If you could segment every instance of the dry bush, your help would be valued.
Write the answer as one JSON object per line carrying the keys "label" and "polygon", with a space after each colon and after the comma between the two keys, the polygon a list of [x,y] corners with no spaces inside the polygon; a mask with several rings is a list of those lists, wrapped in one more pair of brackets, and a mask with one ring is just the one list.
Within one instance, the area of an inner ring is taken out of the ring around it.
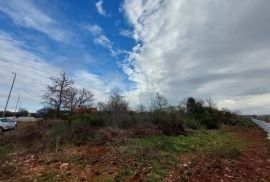
{"label": "dry bush", "polygon": [[161,134],[161,132],[158,128],[157,125],[155,125],[149,122],[143,123],[142,122],[137,124],[131,129],[132,133],[132,136],[137,137],[152,136]]}
{"label": "dry bush", "polygon": [[98,131],[98,134],[100,138],[100,141],[102,141],[102,143],[119,143],[125,141],[131,136],[132,136],[132,131],[128,130],[122,130],[122,129],[107,127],[109,128],[104,128]]}
{"label": "dry bush", "polygon": [[159,126],[162,132],[166,135],[178,135],[185,134],[184,122],[183,121],[179,114],[176,112],[173,111],[169,113],[167,119],[160,122]]}

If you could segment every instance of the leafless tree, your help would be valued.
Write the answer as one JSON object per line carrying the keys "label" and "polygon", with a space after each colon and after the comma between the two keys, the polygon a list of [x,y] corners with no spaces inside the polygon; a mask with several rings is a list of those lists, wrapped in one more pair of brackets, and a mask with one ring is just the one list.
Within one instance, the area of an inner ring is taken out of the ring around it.
{"label": "leafless tree", "polygon": [[78,107],[92,107],[94,104],[94,94],[90,91],[84,88],[82,89],[80,89],[78,93]]}
{"label": "leafless tree", "polygon": [[111,94],[107,103],[107,107],[110,114],[110,122],[113,127],[118,127],[122,125],[125,120],[126,117],[128,112],[128,103],[120,93],[120,91],[119,89],[115,89],[111,91]]}
{"label": "leafless tree", "polygon": [[93,106],[94,102],[94,94],[90,91],[84,88],[79,90],[79,89],[73,87],[69,87],[71,88],[67,89],[66,93],[64,97],[64,106],[69,109],[71,113],[76,109],[84,107],[89,107]]}
{"label": "leafless tree", "polygon": [[101,111],[107,111],[108,109],[107,104],[103,102],[98,102],[97,105],[98,110]]}
{"label": "leafless tree", "polygon": [[206,100],[207,105],[211,108],[215,108],[216,106],[216,105],[213,100],[214,99],[208,98]]}
{"label": "leafless tree", "polygon": [[165,109],[168,105],[168,102],[165,96],[161,95],[160,93],[156,93],[155,97],[153,98],[152,99],[152,109],[156,111],[161,111]]}
{"label": "leafless tree", "polygon": [[71,88],[67,89],[66,94],[64,96],[64,107],[70,110],[71,114],[74,111],[77,106],[78,98],[77,100],[78,95],[78,91],[79,93],[78,89],[77,89],[73,87],[69,87]]}
{"label": "leafless tree", "polygon": [[43,102],[49,105],[53,108],[56,109],[56,115],[58,118],[60,110],[63,106],[64,97],[67,92],[68,89],[70,89],[73,83],[73,82],[65,72],[62,72],[59,77],[50,77],[51,83],[52,81],[51,85],[47,85],[47,89],[45,93],[42,98],[43,98]]}
{"label": "leafless tree", "polygon": [[137,111],[138,113],[142,113],[146,111],[146,110],[145,106],[141,103],[137,105]]}
{"label": "leafless tree", "polygon": [[119,112],[126,112],[128,109],[128,103],[120,93],[121,92],[117,89],[114,89],[112,92],[110,98],[109,96],[108,106],[109,110],[114,113]]}

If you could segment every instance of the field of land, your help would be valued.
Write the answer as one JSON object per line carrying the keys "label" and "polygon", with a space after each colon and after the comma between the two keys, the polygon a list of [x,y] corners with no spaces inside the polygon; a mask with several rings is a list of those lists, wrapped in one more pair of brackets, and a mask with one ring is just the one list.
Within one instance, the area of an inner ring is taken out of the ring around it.
{"label": "field of land", "polygon": [[16,142],[17,138],[27,129],[36,127],[37,123],[19,123],[17,130],[7,132],[0,136],[0,181],[108,181],[215,181],[270,181],[270,141],[266,139],[266,134],[260,129],[256,127],[224,126],[220,129],[216,130],[190,130],[186,136],[182,135],[176,136],[154,135],[142,137],[131,136],[130,131],[108,128],[102,130],[111,137],[109,141],[84,145],[61,145],[56,142],[52,147],[48,149],[44,147],[42,140],[36,140],[34,133],[26,137],[31,143]]}

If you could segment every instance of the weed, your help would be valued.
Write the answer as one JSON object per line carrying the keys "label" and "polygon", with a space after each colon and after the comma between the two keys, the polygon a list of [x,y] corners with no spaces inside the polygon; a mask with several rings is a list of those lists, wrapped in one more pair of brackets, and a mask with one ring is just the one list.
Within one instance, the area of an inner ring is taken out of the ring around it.
{"label": "weed", "polygon": [[10,152],[7,148],[1,147],[0,148],[0,159],[4,159],[7,158],[9,152]]}
{"label": "weed", "polygon": [[121,170],[120,170],[114,178],[114,181],[117,182],[123,181],[125,179],[132,175],[133,172],[132,171],[130,168],[125,168]]}
{"label": "weed", "polygon": [[212,151],[210,155],[213,156],[217,156],[223,158],[229,158],[229,159],[238,157],[239,156],[243,153],[242,152],[239,148],[234,148],[228,147],[230,148],[224,147],[220,147],[222,148],[218,148]]}
{"label": "weed", "polygon": [[79,164],[77,165],[83,164],[85,159],[83,155],[73,155],[68,158],[68,162],[70,163]]}
{"label": "weed", "polygon": [[48,181],[52,182],[56,182],[60,181],[60,176],[56,174],[58,173],[52,171],[48,171],[46,170],[45,172],[44,170],[40,176],[38,176],[37,181],[40,182],[44,182]]}
{"label": "weed", "polygon": [[161,180],[161,176],[157,174],[153,173],[151,173],[147,178],[145,181],[146,182],[160,182]]}
{"label": "weed", "polygon": [[202,152],[208,155],[213,155],[218,156],[224,158],[234,158],[242,154],[241,152],[245,145],[245,141],[238,137],[227,131],[221,130],[199,130],[188,136],[161,136],[145,137],[135,138],[129,142],[117,148],[120,153],[127,158],[131,158],[138,162],[138,166],[148,166],[150,175],[153,177],[152,181],[155,181],[153,176],[166,176],[167,172],[171,169],[177,165],[177,159],[181,154],[185,153],[189,153]]}
{"label": "weed", "polygon": [[114,178],[112,177],[106,177],[102,180],[105,182],[114,182]]}

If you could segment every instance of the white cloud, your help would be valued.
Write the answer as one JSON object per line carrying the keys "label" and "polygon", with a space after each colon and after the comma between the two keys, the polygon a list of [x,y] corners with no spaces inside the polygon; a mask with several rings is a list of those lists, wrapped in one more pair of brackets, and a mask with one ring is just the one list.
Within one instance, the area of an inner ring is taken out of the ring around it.
{"label": "white cloud", "polygon": [[16,100],[19,93],[21,96],[22,106],[28,106],[32,109],[37,109],[40,107],[42,91],[45,89],[45,85],[49,82],[49,77],[59,72],[59,69],[46,63],[46,62],[37,56],[32,53],[27,51],[22,48],[23,43],[16,40],[12,37],[7,34],[0,32],[0,51],[2,52],[0,56],[0,83],[1,87],[0,92],[0,107],[3,108],[8,94],[13,77],[12,72],[17,73],[17,76],[11,98],[9,108],[7,109],[14,109],[16,102]]}
{"label": "white cloud", "polygon": [[97,101],[106,101],[108,97],[110,92],[115,88],[117,88],[121,90],[126,90],[126,87],[123,82],[121,78],[117,77],[117,75],[109,74],[111,75],[105,76],[100,76],[90,73],[84,70],[80,70],[75,73],[73,78],[75,83],[75,86],[79,88],[85,88],[92,91],[94,94]]}
{"label": "white cloud", "polygon": [[244,111],[244,113],[255,114],[259,114],[257,113],[264,114],[269,114],[269,108],[270,98],[270,94],[260,94],[262,95],[243,96],[244,97],[239,96],[234,98],[221,100],[216,100],[218,101],[218,105],[216,105],[220,108],[230,108],[230,110],[235,111]]}
{"label": "white cloud", "polygon": [[106,48],[110,51],[112,56],[114,57],[122,53],[124,53],[126,52],[121,50],[114,47],[114,46],[113,42],[104,34],[103,30],[100,26],[96,25],[87,25],[86,28],[92,35],[94,38],[94,43],[102,46]]}
{"label": "white cloud", "polygon": [[[60,75],[59,74],[63,69],[51,64],[50,64],[43,59],[33,53],[28,51],[23,48],[24,42],[18,41],[6,33],[0,31],[0,79],[0,108],[3,110],[13,77],[12,72],[16,72],[17,76],[12,93],[8,110],[14,110],[18,95],[21,95],[22,106],[31,111],[34,111],[42,107],[42,96],[46,88],[46,85],[51,83],[48,77]],[[123,89],[124,86],[122,80],[112,76],[106,78],[81,70],[73,70],[71,79],[73,79],[77,88],[86,88],[93,91],[97,100],[106,100],[108,92],[115,87]]]}
{"label": "white cloud", "polygon": [[106,100],[106,97],[109,91],[107,89],[105,84],[99,76],[92,74],[86,71],[82,71],[82,70],[75,73],[74,78],[75,86],[79,88],[86,88],[90,90],[94,93],[95,97],[102,101]]}
{"label": "white cloud", "polygon": [[125,37],[132,38],[132,31],[124,29],[120,29],[119,34]]}
{"label": "white cloud", "polygon": [[112,50],[112,47],[113,43],[105,36],[101,27],[97,25],[87,25],[86,27],[90,32],[93,36],[94,37],[94,41],[95,43],[100,45],[111,50]]}
{"label": "white cloud", "polygon": [[103,33],[103,31],[101,27],[97,25],[88,25],[87,28],[94,36],[98,36]]}
{"label": "white cloud", "polygon": [[105,11],[103,7],[103,0],[100,0],[96,2],[96,6],[98,13],[104,16],[107,16],[107,13]]}
{"label": "white cloud", "polygon": [[1,11],[10,17],[14,23],[20,26],[33,29],[41,32],[47,35],[57,41],[62,41],[67,42],[71,34],[62,28],[56,20],[52,18],[41,10],[34,2],[35,1],[27,0],[20,1],[16,0],[9,0],[7,1],[1,1],[0,4],[0,11]]}
{"label": "white cloud", "polygon": [[[137,96],[146,93],[158,91],[166,95],[173,104],[188,96],[203,97],[201,98],[211,97],[215,99],[220,107],[225,106],[229,106],[234,109],[243,110],[243,113],[252,111],[261,112],[261,104],[266,108],[263,110],[270,110],[270,102],[268,99],[262,103],[262,97],[266,97],[270,92],[269,80],[270,74],[270,64],[269,60],[270,40],[268,33],[270,30],[270,26],[267,22],[270,15],[269,9],[270,1],[258,1],[248,0],[241,2],[222,0],[218,1],[212,0],[197,1],[181,0],[177,1],[171,0],[164,1],[160,0],[137,1],[129,0],[125,0],[122,8],[128,21],[133,28],[133,37],[137,42],[127,61],[122,65],[124,70],[132,81],[136,82],[137,88],[132,94]],[[235,100],[234,104],[225,102],[222,100]],[[251,97],[253,105],[249,103]]]}

